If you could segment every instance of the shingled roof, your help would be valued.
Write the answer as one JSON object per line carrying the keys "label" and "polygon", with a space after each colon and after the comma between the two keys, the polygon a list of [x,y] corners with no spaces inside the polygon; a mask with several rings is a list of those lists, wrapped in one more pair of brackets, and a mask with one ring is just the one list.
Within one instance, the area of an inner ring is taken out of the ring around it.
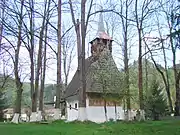
{"label": "shingled roof", "polygon": [[[104,50],[100,56],[95,62],[93,58],[94,57],[91,57],[87,58],[85,62],[86,80],[86,92],[89,93],[105,93],[110,94],[112,93],[116,94],[121,93],[122,81],[123,81],[119,71],[116,65],[110,52],[106,50]],[[79,91],[82,87],[81,75],[81,68],[79,71],[77,70],[74,76],[68,86],[66,90],[65,97],[69,97],[75,95],[77,95]]]}
{"label": "shingled roof", "polygon": [[[80,89],[82,84],[81,77],[81,72],[82,72],[80,67],[80,70],[77,69],[71,81],[67,87],[65,93],[65,97],[69,97],[77,94],[79,90]],[[90,61],[92,61],[92,57],[90,57],[86,59],[85,62],[85,72],[87,73],[92,62]]]}
{"label": "shingled roof", "polygon": [[112,55],[109,50],[105,49],[101,54],[99,58],[94,62],[93,62],[89,68],[89,72],[87,74],[87,88],[86,92],[102,93],[106,93],[106,94],[110,93],[110,94],[114,93],[119,94],[117,93],[121,93],[121,89],[122,87],[121,82],[123,82],[123,77],[122,77],[120,72],[117,67],[112,56]]}

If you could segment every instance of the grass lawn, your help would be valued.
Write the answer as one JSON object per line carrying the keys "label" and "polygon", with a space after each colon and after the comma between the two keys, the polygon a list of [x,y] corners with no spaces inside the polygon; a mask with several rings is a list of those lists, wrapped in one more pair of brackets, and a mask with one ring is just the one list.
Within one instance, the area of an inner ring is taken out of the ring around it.
{"label": "grass lawn", "polygon": [[35,124],[31,123],[19,124],[18,125],[14,124],[8,124],[0,123],[0,135],[179,135],[180,133],[180,121],[162,121],[152,122],[154,121],[149,122],[145,122],[127,123],[122,122],[112,123],[101,124],[87,123],[80,123],[76,122],[72,123],[65,123],[61,121],[57,122],[56,122],[49,124]]}

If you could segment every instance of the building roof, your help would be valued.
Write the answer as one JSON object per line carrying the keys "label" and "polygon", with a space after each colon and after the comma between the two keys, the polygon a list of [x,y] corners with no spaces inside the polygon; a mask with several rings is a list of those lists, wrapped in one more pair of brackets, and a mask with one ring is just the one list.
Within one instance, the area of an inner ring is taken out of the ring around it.
{"label": "building roof", "polygon": [[117,67],[115,63],[111,53],[107,50],[105,49],[101,54],[99,58],[94,62],[93,62],[89,68],[89,72],[87,74],[87,92],[104,93],[108,94],[109,93],[120,93],[121,91],[121,86],[123,85],[120,85],[122,81],[122,77],[120,72]]}
{"label": "building roof", "polygon": [[[65,93],[65,97],[69,97],[72,96],[77,95],[78,92],[81,87],[82,83],[81,78],[80,80],[81,76],[81,72],[82,72],[80,67],[80,70],[76,70],[76,71],[71,81],[67,87]],[[85,62],[85,72],[87,73],[92,62],[92,57],[90,57],[86,59]]]}
{"label": "building roof", "polygon": [[[101,93],[108,94],[117,93],[115,94],[121,93],[122,89],[121,90],[122,84],[121,86],[122,80],[122,78],[118,69],[115,63],[111,54],[108,50],[104,50],[100,56],[95,62],[93,59],[93,57],[91,57],[87,58],[85,62],[86,80],[86,92],[89,93]],[[65,97],[69,97],[72,96],[77,95],[79,91],[82,87],[81,75],[81,68],[79,71],[77,70],[74,76],[68,86],[65,93]]]}

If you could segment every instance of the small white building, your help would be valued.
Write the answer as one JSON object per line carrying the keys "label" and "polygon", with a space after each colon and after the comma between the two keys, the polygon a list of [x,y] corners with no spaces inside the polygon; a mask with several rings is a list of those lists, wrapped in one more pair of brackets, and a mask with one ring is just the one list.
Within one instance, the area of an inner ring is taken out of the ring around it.
{"label": "small white building", "polygon": [[[112,54],[112,38],[105,32],[102,13],[100,13],[99,21],[98,26],[98,30],[96,38],[90,42],[91,46],[91,56],[85,60],[86,82],[86,108],[87,120],[95,122],[103,122],[110,119],[116,120],[118,119],[122,120],[125,118],[121,100],[122,94],[122,84],[123,84],[121,75],[113,59]],[[78,105],[79,93],[82,89],[81,73],[81,65],[77,70],[73,78],[69,84],[66,90],[65,96],[67,105],[67,121],[72,121],[78,119]],[[106,115],[104,114],[106,109]]]}

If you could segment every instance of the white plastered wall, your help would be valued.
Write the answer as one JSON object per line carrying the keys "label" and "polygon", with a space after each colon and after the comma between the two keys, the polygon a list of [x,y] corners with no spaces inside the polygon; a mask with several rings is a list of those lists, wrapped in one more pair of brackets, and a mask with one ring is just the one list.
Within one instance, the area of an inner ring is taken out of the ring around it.
{"label": "white plastered wall", "polygon": [[[87,105],[87,114],[88,120],[99,123],[107,121],[106,120],[104,110],[104,106],[89,106],[89,101],[88,97],[86,101]],[[107,113],[108,119],[114,119],[115,121],[116,117],[115,112],[115,107],[113,106],[109,106],[105,107],[107,108]],[[124,111],[122,107],[121,106],[117,106],[116,108],[117,112],[117,119],[122,120],[125,118],[124,115]]]}
{"label": "white plastered wall", "polygon": [[[72,121],[77,120],[78,116],[78,109],[77,111],[78,107],[78,103],[77,96],[75,96],[71,98],[68,98],[66,102],[67,104],[67,121]],[[75,108],[76,106],[77,104],[77,108]]]}
{"label": "white plastered wall", "polygon": [[[89,106],[89,100],[87,97],[86,102],[87,106],[86,107],[87,119],[91,121],[99,123],[104,122],[105,122],[106,118],[105,120],[104,107],[102,106]],[[73,108],[75,108],[75,104],[77,105],[77,109],[78,109],[78,102],[77,97],[72,97],[74,98],[69,98],[67,101],[67,121],[72,121],[77,120],[78,116],[78,110],[74,109]],[[115,121],[116,117],[115,112],[115,107],[113,106],[107,106],[107,113],[108,119],[114,119]],[[121,120],[125,119],[124,115],[124,111],[122,107],[121,106],[117,106],[116,108],[117,112],[117,119]],[[72,108],[70,109],[70,104]]]}

